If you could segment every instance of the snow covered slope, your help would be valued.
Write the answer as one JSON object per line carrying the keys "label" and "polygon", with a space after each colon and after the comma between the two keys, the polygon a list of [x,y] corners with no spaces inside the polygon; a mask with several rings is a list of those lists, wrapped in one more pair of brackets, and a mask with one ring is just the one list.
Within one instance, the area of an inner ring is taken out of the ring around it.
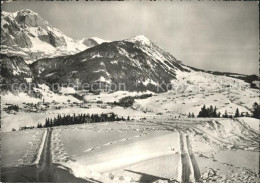
{"label": "snow covered slope", "polygon": [[250,113],[254,102],[259,102],[259,90],[250,87],[250,84],[242,80],[224,76],[218,76],[204,72],[199,72],[191,70],[187,72],[176,71],[176,79],[172,81],[173,89],[167,92],[159,94],[155,96],[145,99],[136,99],[133,107],[137,110],[141,110],[145,112],[151,112],[156,114],[160,113],[162,115],[186,116],[189,113],[193,113],[197,116],[202,106],[205,105],[208,107],[211,105],[216,106],[218,111],[222,114],[224,114],[226,110],[229,115],[234,115],[237,108],[239,109],[240,113],[247,114],[245,113]]}
{"label": "snow covered slope", "polygon": [[[28,85],[27,81],[31,81],[32,79],[32,74],[31,70],[24,60],[20,57],[15,56],[11,56],[1,55],[1,90],[3,95],[4,93],[4,91],[11,91],[16,90],[18,85],[23,84],[24,84],[25,88],[28,86],[27,83]],[[26,89],[22,91],[29,91]]]}

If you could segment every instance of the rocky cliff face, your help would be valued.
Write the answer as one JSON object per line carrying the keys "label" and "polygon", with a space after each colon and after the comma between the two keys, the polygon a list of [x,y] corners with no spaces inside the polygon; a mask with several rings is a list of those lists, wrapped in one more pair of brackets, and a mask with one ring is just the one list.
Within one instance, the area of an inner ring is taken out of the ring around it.
{"label": "rocky cliff face", "polygon": [[30,68],[21,57],[13,56],[1,55],[1,82],[2,86],[1,88],[2,92],[19,90],[28,91],[28,83],[32,82],[33,76]]}
{"label": "rocky cliff face", "polygon": [[40,27],[46,30],[47,30],[49,25],[47,21],[43,19],[36,13],[28,9],[24,10],[17,12],[15,19],[17,23],[23,27]]}
{"label": "rocky cliff face", "polygon": [[1,15],[1,30],[2,42],[1,40],[2,53],[11,56],[20,56],[24,58],[26,62],[32,62],[36,60],[41,58],[52,57],[62,55],[68,55],[77,53],[84,50],[89,47],[79,41],[75,41],[71,38],[65,35],[57,29],[52,27],[47,21],[43,19],[36,13],[30,10],[23,10],[13,13],[2,12]]}

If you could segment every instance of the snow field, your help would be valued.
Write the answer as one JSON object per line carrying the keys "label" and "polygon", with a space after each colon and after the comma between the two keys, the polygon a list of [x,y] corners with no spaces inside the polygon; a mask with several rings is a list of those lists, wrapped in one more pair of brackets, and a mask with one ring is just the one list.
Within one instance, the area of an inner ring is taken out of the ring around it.
{"label": "snow field", "polygon": [[246,151],[240,150],[233,151],[229,150],[225,151],[222,151],[215,154],[215,158],[220,162],[224,162],[239,167],[243,167],[249,169],[254,172],[257,173],[259,172],[259,152]]}
{"label": "snow field", "polygon": [[[54,163],[59,163],[70,168],[75,176],[88,179],[91,178],[105,182],[125,182],[146,180],[152,182],[167,180],[180,180],[180,173],[183,166],[180,161],[180,139],[178,131],[181,130],[185,135],[189,135],[192,149],[199,165],[202,175],[202,181],[207,182],[212,182],[215,180],[241,182],[253,182],[257,176],[258,169],[257,164],[259,158],[259,154],[256,150],[259,139],[259,135],[256,130],[259,121],[251,118],[223,119],[214,118],[212,119],[204,119],[200,118],[190,119],[161,119],[157,118],[143,121],[115,122],[95,123],[78,125],[54,127],[52,138],[52,157]],[[41,144],[44,138],[44,130],[34,129],[23,131],[2,133],[2,146],[3,162],[4,166],[15,166],[36,163],[39,156]],[[184,136],[184,152],[188,152],[186,140]],[[188,157],[190,166],[192,161]],[[245,151],[244,149],[251,149],[251,151]],[[192,181],[194,176],[190,175]]]}
{"label": "snow field", "polygon": [[[250,169],[243,167],[246,165],[238,166],[234,165],[233,162],[231,163],[219,161],[213,157],[196,156],[196,158],[199,163],[199,165],[202,175],[201,177],[203,182],[233,182],[247,182],[245,183],[257,182],[257,173],[256,173]],[[230,154],[226,157],[227,159],[235,157],[236,160],[241,159],[238,161],[242,160],[240,156],[236,156],[239,154],[232,154],[234,153]]]}
{"label": "snow field", "polygon": [[[259,173],[258,161],[259,163],[259,152],[254,150],[254,148],[249,151],[243,150],[252,147],[257,146],[257,142],[259,138],[259,134],[258,136],[250,132],[252,128],[249,129],[237,120],[227,119],[215,119],[205,125],[206,121],[196,126],[196,128],[190,133],[192,148],[197,160],[200,170],[202,174],[201,178],[203,182],[229,182],[227,181],[236,182],[256,182],[257,176],[258,171]],[[249,124],[253,125],[255,120],[247,117]],[[232,147],[241,148],[237,150],[227,150]],[[202,133],[200,135],[198,129],[202,129]],[[252,142],[256,142],[255,144]],[[242,138],[235,138],[240,137]]]}
{"label": "snow field", "polygon": [[43,133],[44,135],[44,130],[34,129],[33,130],[19,131],[13,132],[1,133],[1,160],[2,166],[8,167],[11,166],[29,165],[35,163],[37,159],[38,151],[40,147],[42,141]]}
{"label": "snow field", "polygon": [[[110,128],[110,125],[99,125],[98,127],[94,125],[86,125],[85,130],[83,125],[69,130],[65,128],[56,128],[53,132],[53,149],[55,161],[61,163],[65,166],[69,166],[75,174],[81,177],[89,178],[93,177],[101,179],[108,176],[113,180],[122,179],[125,181],[144,179],[138,172],[134,173],[134,170],[138,170],[145,175],[152,175],[145,178],[151,180],[159,178],[165,178],[169,179],[173,178],[177,179],[177,170],[178,166],[173,166],[179,163],[179,147],[177,139],[178,137],[178,132],[168,132],[148,129],[147,131],[140,130],[134,130],[125,123],[113,124],[113,128]],[[60,152],[54,152],[61,148],[67,153],[69,161],[58,161],[63,157]],[[172,167],[164,171],[155,173],[155,171],[167,164],[172,166]],[[79,167],[84,167],[84,170],[78,170]],[[60,146],[59,148],[55,148],[55,146]],[[139,125],[139,129],[143,129]],[[60,144],[56,142],[60,140]],[[130,171],[125,171],[126,168]],[[103,127],[100,130],[99,127]]]}
{"label": "snow field", "polygon": [[[62,115],[83,114],[97,114],[114,112],[116,114],[120,116],[124,116],[125,118],[129,115],[133,115],[138,117],[136,118],[140,118],[140,115],[144,117],[150,114],[144,114],[143,112],[137,111],[134,110],[129,108],[125,109],[122,107],[115,107],[112,109],[102,109],[96,105],[89,109],[83,108],[81,108],[76,106],[72,107],[68,107],[59,109],[51,109],[45,112],[37,112],[39,113],[31,112],[19,112],[15,115],[11,114],[7,114],[4,110],[2,116],[2,131],[8,132],[7,131],[12,131],[12,128],[19,129],[19,127],[26,126],[37,126],[38,123],[44,124],[47,117],[48,118],[52,118],[57,117],[58,114]],[[12,123],[9,122],[12,121]]]}
{"label": "snow field", "polygon": [[238,119],[238,120],[243,122],[247,124],[251,128],[257,132],[259,132],[260,130],[260,123],[259,119],[251,118],[242,117]]}
{"label": "snow field", "polygon": [[211,105],[217,107],[217,111],[223,115],[226,110],[230,114],[235,114],[235,110],[238,108],[240,112],[245,112],[251,113],[249,109],[251,109],[254,102],[258,102],[258,98],[259,94],[258,91],[252,90],[252,93],[250,93],[251,89],[247,89],[243,91],[237,92],[230,91],[228,94],[225,92],[212,92],[208,93],[204,92],[186,93],[175,93],[171,91],[165,93],[159,94],[150,98],[144,99],[136,99],[133,108],[138,110],[152,113],[156,114],[161,113],[164,115],[169,115],[169,114],[177,116],[182,115],[186,116],[190,113],[194,113],[196,117],[197,116],[202,106],[205,105],[208,107]]}

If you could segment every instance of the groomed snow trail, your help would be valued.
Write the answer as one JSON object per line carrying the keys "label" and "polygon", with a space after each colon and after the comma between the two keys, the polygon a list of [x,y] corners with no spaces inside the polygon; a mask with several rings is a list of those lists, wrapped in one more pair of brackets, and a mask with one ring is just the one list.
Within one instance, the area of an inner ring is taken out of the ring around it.
{"label": "groomed snow trail", "polygon": [[44,182],[56,181],[55,180],[55,178],[53,168],[54,170],[51,155],[51,140],[52,130],[53,129],[49,128],[47,129],[47,133],[42,151],[38,166],[39,169],[37,175],[37,180]]}
{"label": "groomed snow trail", "polygon": [[52,132],[52,128],[47,128],[45,136],[43,139],[43,147],[41,147],[42,151],[41,153],[40,151],[40,158],[37,167],[36,174],[36,178],[37,182],[62,182],[66,181],[71,182],[97,182],[95,181],[89,180],[85,180],[77,178],[73,175],[71,174],[69,169],[53,163],[52,159],[51,146]]}

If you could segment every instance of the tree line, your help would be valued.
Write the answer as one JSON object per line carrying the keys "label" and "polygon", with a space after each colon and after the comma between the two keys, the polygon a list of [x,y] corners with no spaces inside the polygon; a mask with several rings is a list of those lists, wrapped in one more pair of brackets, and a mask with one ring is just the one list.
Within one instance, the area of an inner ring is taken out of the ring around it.
{"label": "tree line", "polygon": [[[105,122],[120,121],[124,121],[126,120],[124,117],[120,117],[113,113],[106,114],[102,113],[103,114],[80,114],[76,115],[76,114],[71,115],[67,115],[61,116],[60,113],[57,117],[51,118],[46,118],[44,125],[38,123],[37,128],[44,128],[56,126],[67,125],[81,124],[88,123]],[[127,120],[131,120],[130,119],[128,116]]]}
{"label": "tree line", "polygon": [[19,106],[17,105],[9,105],[5,110],[9,111],[13,110],[17,112],[19,111]]}
{"label": "tree line", "polygon": [[[256,101],[253,105],[252,111],[252,115],[251,116],[248,112],[244,113],[240,113],[239,109],[237,108],[234,116],[227,113],[227,110],[222,116],[220,112],[217,112],[217,110],[216,106],[214,107],[211,105],[210,107],[206,107],[206,105],[203,106],[199,112],[198,116],[196,117],[214,117],[216,118],[221,117],[225,118],[242,117],[251,117],[255,118],[260,119],[260,106]],[[188,117],[192,118],[195,117],[194,113],[190,113],[189,112]]]}

